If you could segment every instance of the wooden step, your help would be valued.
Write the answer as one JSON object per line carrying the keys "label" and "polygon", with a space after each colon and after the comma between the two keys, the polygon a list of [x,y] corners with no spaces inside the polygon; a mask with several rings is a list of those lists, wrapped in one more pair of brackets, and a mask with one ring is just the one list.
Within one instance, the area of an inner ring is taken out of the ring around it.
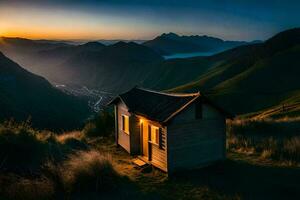
{"label": "wooden step", "polygon": [[136,158],[132,160],[133,163],[139,167],[144,167],[149,164],[147,164],[147,163],[142,160],[138,158]]}

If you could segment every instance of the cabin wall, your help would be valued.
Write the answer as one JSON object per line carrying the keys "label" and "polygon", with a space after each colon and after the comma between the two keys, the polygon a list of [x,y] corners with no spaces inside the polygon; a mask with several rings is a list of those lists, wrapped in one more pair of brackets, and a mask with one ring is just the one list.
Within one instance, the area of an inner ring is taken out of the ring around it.
{"label": "cabin wall", "polygon": [[161,137],[162,143],[161,148],[159,145],[153,144],[149,144],[150,150],[151,162],[154,166],[159,168],[164,171],[167,172],[167,135],[167,131],[166,127],[161,126],[161,132],[162,136]]}
{"label": "cabin wall", "polygon": [[134,115],[131,115],[130,119],[129,117],[129,121],[130,139],[130,153],[133,155],[140,154],[140,146],[141,148],[140,139],[140,125],[139,118]]}
{"label": "cabin wall", "polygon": [[143,132],[145,133],[143,134],[147,134],[148,139],[146,141],[141,139],[141,140],[143,143],[147,142],[148,148],[148,154],[147,161],[151,163],[154,166],[166,172],[167,172],[167,130],[166,126],[162,126],[162,125],[156,122],[150,120],[143,117],[139,118],[142,119],[144,125],[146,124],[147,129],[150,124],[150,126],[152,125],[160,128],[161,132],[161,138],[160,136],[161,142],[160,140],[160,145],[154,144],[149,141],[149,134],[148,130]]}
{"label": "cabin wall", "polygon": [[225,159],[226,135],[225,131],[226,127],[224,117],[221,113],[211,106],[207,104],[202,104],[202,118],[196,120],[196,109],[195,102],[186,109],[177,115],[168,126],[167,132],[168,140],[168,171],[171,173],[177,170],[184,169],[189,169],[204,166],[216,161]]}
{"label": "cabin wall", "polygon": [[195,120],[195,105],[194,103],[190,105],[175,117],[172,120],[172,124],[181,123],[189,122],[190,121]]}
{"label": "cabin wall", "polygon": [[[131,114],[129,113],[127,108],[125,104],[121,102],[120,101],[117,105],[118,123],[118,130],[116,134],[117,134],[116,139],[117,137],[117,143],[121,146],[128,152],[130,153],[131,152],[130,147],[130,132],[129,134],[125,133],[122,129],[122,115],[124,114],[128,116],[129,116],[129,120],[131,118]],[[129,122],[129,130],[131,126],[131,125]]]}

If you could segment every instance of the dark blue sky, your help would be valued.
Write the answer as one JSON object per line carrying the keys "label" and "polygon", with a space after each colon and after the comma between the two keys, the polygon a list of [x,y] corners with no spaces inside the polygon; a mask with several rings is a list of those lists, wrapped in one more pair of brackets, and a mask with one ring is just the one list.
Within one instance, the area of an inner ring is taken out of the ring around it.
{"label": "dark blue sky", "polygon": [[[13,35],[14,32],[9,29],[23,29],[28,27],[28,31],[24,35],[32,35],[32,37],[45,37],[32,25],[39,26],[43,25],[45,30],[49,30],[49,37],[64,38],[64,33],[69,38],[100,38],[148,39],[164,32],[175,32],[181,34],[203,34],[210,35],[232,40],[246,40],[265,39],[280,31],[291,28],[300,26],[300,1],[264,0],[183,0],[102,0],[95,1],[91,0],[82,1],[74,0],[58,0],[48,1],[28,0],[24,1],[8,0],[0,0],[0,23],[6,30],[6,35]],[[22,33],[19,30],[14,33]],[[58,31],[55,36],[55,29]],[[29,21],[33,21],[30,25]],[[33,32],[30,34],[31,28]]]}

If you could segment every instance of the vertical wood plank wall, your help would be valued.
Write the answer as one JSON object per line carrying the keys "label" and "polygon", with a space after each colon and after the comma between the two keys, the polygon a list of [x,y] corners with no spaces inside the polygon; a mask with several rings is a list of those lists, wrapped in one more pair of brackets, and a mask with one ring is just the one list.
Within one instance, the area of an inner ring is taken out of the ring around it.
{"label": "vertical wood plank wall", "polygon": [[149,155],[148,155],[151,159],[149,162],[154,166],[166,172],[167,172],[167,131],[167,127],[163,126],[160,124],[156,122],[143,118],[143,123],[147,123],[146,124],[151,126],[152,125],[161,128],[162,140],[162,148],[159,147],[159,145],[153,144],[148,140],[142,142],[148,142],[149,150]]}
{"label": "vertical wood plank wall", "polygon": [[[124,114],[130,117],[131,118],[127,108],[125,104],[121,102],[120,101],[117,105],[118,121],[118,133],[117,131],[118,144],[124,148],[124,149],[130,153],[130,136],[122,130],[122,114]],[[130,122],[129,125],[130,127]],[[129,134],[131,134],[130,132]]]}
{"label": "vertical wood plank wall", "polygon": [[225,118],[218,111],[209,105],[203,104],[202,108],[203,112],[202,119],[196,119],[195,114],[195,104],[192,105],[174,118],[168,127],[168,171],[171,172],[182,169],[187,169],[204,166],[212,162],[225,159],[225,148],[226,138],[225,127],[226,129]]}
{"label": "vertical wood plank wall", "polygon": [[163,148],[159,148],[159,145],[153,144],[150,145],[151,151],[151,163],[155,166],[166,172],[167,172],[167,165],[168,167],[167,158],[167,131],[166,127],[161,127],[162,129],[161,134],[162,132],[162,143],[165,144],[161,147]]}

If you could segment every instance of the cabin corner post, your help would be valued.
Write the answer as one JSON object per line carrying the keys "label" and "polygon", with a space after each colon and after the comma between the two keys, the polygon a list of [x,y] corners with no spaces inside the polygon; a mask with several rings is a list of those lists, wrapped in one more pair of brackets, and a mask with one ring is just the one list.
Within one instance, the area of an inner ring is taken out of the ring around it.
{"label": "cabin corner post", "polygon": [[169,136],[168,133],[168,126],[169,125],[165,124],[165,132],[166,136],[165,137],[166,139],[165,144],[166,160],[166,167],[167,175],[169,178],[172,171],[172,169],[170,169],[170,161],[169,163],[170,159],[169,147],[168,136]]}
{"label": "cabin corner post", "polygon": [[114,106],[115,118],[115,142],[117,146],[118,144],[118,129],[119,131],[118,122],[118,106],[116,105]]}
{"label": "cabin corner post", "polygon": [[140,120],[139,127],[140,125],[140,150],[139,154],[142,155],[143,155],[143,123],[145,123]]}

